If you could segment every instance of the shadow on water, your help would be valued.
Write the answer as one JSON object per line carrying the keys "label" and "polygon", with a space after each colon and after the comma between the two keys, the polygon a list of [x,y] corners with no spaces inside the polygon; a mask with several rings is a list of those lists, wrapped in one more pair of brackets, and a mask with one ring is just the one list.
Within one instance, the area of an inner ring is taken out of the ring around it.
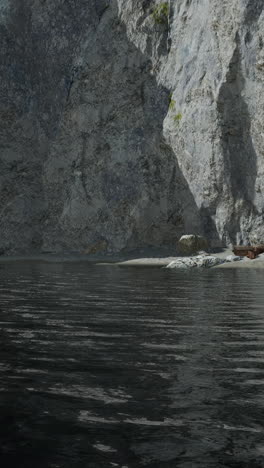
{"label": "shadow on water", "polygon": [[79,468],[83,467],[96,468],[116,467],[181,468],[263,468],[263,415],[264,331],[262,273],[257,271],[221,270],[185,273],[166,270],[132,269],[121,270],[115,267],[97,267],[80,264],[4,265],[0,272],[1,293],[0,298],[1,346],[0,427],[1,448],[0,461],[5,468]]}

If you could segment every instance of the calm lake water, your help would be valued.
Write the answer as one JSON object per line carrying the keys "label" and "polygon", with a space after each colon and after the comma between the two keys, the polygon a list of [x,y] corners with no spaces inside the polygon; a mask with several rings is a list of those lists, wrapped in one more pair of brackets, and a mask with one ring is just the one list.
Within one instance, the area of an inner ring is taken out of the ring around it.
{"label": "calm lake water", "polygon": [[1,336],[0,369],[0,467],[5,468],[137,468],[142,467],[165,468],[264,468],[264,271],[215,270],[189,273],[162,269],[106,267],[82,263],[54,264],[0,264],[0,332]]}

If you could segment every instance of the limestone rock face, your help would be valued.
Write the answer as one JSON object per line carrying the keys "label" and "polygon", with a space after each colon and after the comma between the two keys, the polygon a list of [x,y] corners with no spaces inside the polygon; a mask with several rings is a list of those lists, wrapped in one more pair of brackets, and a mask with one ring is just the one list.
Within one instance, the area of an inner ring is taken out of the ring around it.
{"label": "limestone rock face", "polygon": [[0,105],[0,195],[1,205],[0,228],[0,253],[41,251],[84,250],[89,246],[105,245],[110,252],[144,246],[175,245],[182,235],[189,232],[207,237],[212,246],[231,243],[263,242],[264,234],[264,161],[264,110],[264,25],[263,0],[171,0],[160,18],[152,14],[159,0],[52,0],[0,0],[1,78]]}

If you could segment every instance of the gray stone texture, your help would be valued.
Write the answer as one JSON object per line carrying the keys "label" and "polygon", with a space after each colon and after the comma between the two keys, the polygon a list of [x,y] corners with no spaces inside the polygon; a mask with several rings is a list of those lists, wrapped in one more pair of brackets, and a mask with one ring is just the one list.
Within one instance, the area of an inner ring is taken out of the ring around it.
{"label": "gray stone texture", "polygon": [[264,8],[262,0],[171,0],[168,21],[160,24],[154,22],[152,13],[158,0],[0,0],[1,78],[0,101],[0,253],[77,250],[82,251],[117,251],[145,246],[174,246],[183,233],[207,236],[212,247],[231,243],[264,242],[263,208],[264,172],[263,120],[264,108]]}
{"label": "gray stone texture", "polygon": [[180,239],[178,243],[178,247],[180,252],[183,254],[189,255],[200,251],[204,251],[208,250],[209,245],[207,239],[201,236],[193,235],[183,235]]}

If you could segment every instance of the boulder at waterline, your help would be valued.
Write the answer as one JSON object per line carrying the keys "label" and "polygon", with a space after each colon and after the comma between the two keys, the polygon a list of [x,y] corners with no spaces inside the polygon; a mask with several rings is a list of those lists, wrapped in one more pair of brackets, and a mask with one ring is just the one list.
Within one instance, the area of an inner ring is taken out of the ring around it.
{"label": "boulder at waterline", "polygon": [[178,243],[178,246],[180,250],[183,254],[190,255],[201,250],[207,250],[208,248],[208,242],[204,237],[196,235],[183,235],[180,239]]}

